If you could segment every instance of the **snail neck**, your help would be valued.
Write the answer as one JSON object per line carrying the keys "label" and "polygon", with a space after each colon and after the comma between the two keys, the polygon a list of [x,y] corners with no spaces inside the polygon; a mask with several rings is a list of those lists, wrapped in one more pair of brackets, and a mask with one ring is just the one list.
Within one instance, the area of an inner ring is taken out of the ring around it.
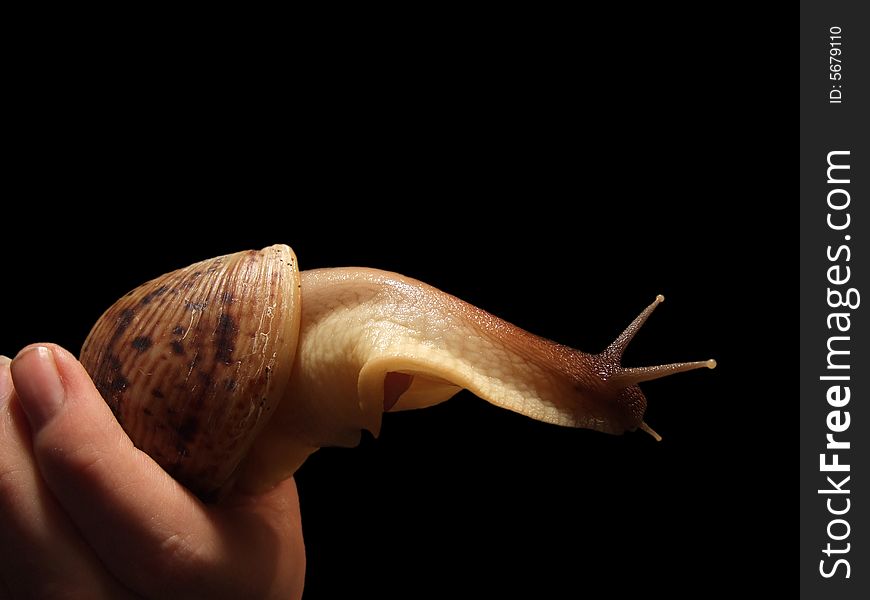
{"label": "snail neck", "polygon": [[685,371],[716,366],[713,360],[624,369],[621,365],[622,352],[664,297],[658,295],[601,354],[590,355],[541,338],[424,283],[394,273],[362,268],[339,268],[301,272],[301,326],[290,381],[273,417],[255,442],[241,475],[248,488],[272,485],[292,474],[315,449],[325,446],[356,446],[364,428],[378,436],[383,412],[426,407],[445,401],[463,388],[496,405],[548,423],[618,434],[639,428],[661,439],[642,419],[647,402],[637,383]]}
{"label": "snail neck", "polygon": [[[378,435],[383,412],[427,407],[445,401],[464,388],[489,402],[541,421],[570,426],[594,426],[596,418],[607,418],[592,401],[607,387],[599,375],[595,357],[535,336],[451,295],[419,281],[390,272],[361,268],[336,268],[302,272],[302,323],[294,373],[287,394],[294,400],[314,407],[329,437],[311,440],[319,445],[356,445],[361,428]],[[335,428],[338,415],[344,427]]]}
{"label": "snail neck", "polygon": [[302,272],[301,330],[291,378],[284,398],[252,450],[249,461],[273,473],[257,473],[252,479],[280,479],[295,471],[313,450],[325,446],[357,446],[363,429],[379,434],[383,412],[421,408],[443,402],[464,388],[494,404],[549,423],[620,433],[638,423],[624,423],[620,413],[613,411],[612,395],[601,375],[609,370],[598,358],[535,336],[463,301],[419,281],[393,273],[366,268],[337,268]]}

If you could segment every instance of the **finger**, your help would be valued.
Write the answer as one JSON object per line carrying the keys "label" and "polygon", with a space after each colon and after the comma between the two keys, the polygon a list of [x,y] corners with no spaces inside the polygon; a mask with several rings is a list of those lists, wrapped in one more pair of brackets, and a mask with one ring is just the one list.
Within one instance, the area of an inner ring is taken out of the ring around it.
{"label": "finger", "polygon": [[32,455],[30,434],[26,420],[15,399],[8,358],[0,356],[0,582],[0,597],[53,597],[78,590],[94,598],[121,598],[128,597],[84,542],[42,481]]}
{"label": "finger", "polygon": [[[240,493],[231,494],[221,505],[221,522],[224,535],[234,535],[240,540],[239,547],[265,547],[269,545],[258,539],[264,530],[272,533],[272,538],[278,542],[270,549],[276,560],[276,570],[273,577],[274,587],[270,590],[273,597],[288,598],[301,598],[304,581],[306,559],[302,531],[299,500],[295,480],[291,478],[278,484],[275,488],[259,495],[253,496]],[[251,525],[257,522],[261,527]]]}
{"label": "finger", "polygon": [[196,499],[172,479],[149,457],[134,447],[115,419],[79,362],[66,351],[55,345],[25,347],[12,363],[12,374],[17,393],[32,430],[34,455],[44,480],[84,537],[111,571],[124,583],[141,593],[156,595],[163,591],[172,575],[176,593],[182,593],[185,583],[194,586],[195,582],[181,581],[189,571],[182,569],[209,548],[209,542],[214,536],[214,526]]}
{"label": "finger", "polygon": [[[12,372],[21,402],[33,430],[35,455],[44,479],[91,546],[121,581],[144,595],[156,597],[214,598],[264,597],[269,589],[293,589],[291,575],[300,586],[305,566],[298,518],[298,501],[292,481],[277,488],[264,501],[263,513],[256,510],[257,500],[251,498],[249,506],[237,505],[235,510],[205,506],[169,476],[149,457],[135,448],[117,422],[79,362],[65,350],[53,345],[25,348],[12,364]],[[297,512],[295,520],[281,514],[281,509],[295,504]]]}

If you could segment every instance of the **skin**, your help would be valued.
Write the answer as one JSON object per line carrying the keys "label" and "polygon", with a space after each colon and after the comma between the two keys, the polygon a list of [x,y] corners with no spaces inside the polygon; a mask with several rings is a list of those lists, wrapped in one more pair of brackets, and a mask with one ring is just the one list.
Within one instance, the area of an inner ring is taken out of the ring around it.
{"label": "skin", "polygon": [[133,446],[78,361],[67,351],[55,345],[46,344],[24,348],[12,362],[0,356],[0,598],[242,598],[301,598],[305,560],[295,482],[290,478],[262,495],[231,494],[217,505],[205,505],[163,471],[153,460]]}

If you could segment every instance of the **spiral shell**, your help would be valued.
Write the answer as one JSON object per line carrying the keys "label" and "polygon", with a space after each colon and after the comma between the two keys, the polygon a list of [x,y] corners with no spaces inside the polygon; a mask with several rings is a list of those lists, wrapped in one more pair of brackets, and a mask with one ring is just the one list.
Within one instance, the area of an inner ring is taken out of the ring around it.
{"label": "spiral shell", "polygon": [[232,482],[234,472],[281,399],[291,373],[300,325],[300,279],[295,256],[289,246],[277,245],[258,251],[247,251],[210,259],[156,278],[128,293],[102,315],[84,343],[80,359],[115,415],[137,447],[146,452],[170,474],[202,498],[213,497]]}

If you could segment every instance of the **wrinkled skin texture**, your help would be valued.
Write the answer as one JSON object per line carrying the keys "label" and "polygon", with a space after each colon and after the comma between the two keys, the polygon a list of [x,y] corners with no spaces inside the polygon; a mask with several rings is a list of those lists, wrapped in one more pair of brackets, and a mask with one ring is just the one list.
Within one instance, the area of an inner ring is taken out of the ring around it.
{"label": "wrinkled skin texture", "polygon": [[68,352],[53,344],[25,347],[13,361],[0,357],[0,598],[241,598],[300,598],[302,591],[305,562],[297,492],[292,478],[260,496],[231,495],[216,505],[205,505],[165,473],[156,463],[133,446],[77,360]]}

